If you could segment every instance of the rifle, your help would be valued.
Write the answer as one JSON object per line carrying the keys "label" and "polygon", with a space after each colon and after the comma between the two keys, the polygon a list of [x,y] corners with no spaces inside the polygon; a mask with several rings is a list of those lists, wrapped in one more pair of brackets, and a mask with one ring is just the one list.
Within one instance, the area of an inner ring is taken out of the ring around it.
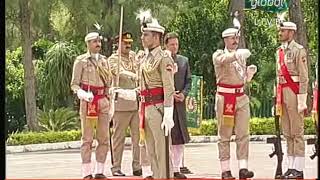
{"label": "rifle", "polygon": [[[314,138],[308,139],[307,140],[307,145],[314,145],[314,149],[313,150],[314,154],[313,154],[309,157],[313,160],[316,156],[320,157],[318,156],[319,148],[319,144],[318,139],[319,141],[317,126],[318,126],[317,121],[318,123],[318,112],[317,114],[318,108],[317,110],[318,104],[317,106],[318,100],[318,86],[315,81],[315,83],[313,83],[313,107],[312,109],[314,125],[316,133],[316,136]],[[318,77],[317,74],[316,77]]]}
{"label": "rifle", "polygon": [[[282,168],[283,154],[281,142],[281,137],[279,121],[280,116],[275,109],[274,112],[275,124],[276,136],[274,137],[267,138],[267,142],[268,144],[272,143],[274,146],[274,150],[269,156],[271,159],[275,154],[277,157],[277,166],[275,174],[275,179],[281,179],[282,175]],[[274,101],[275,106],[273,107],[276,107],[276,98],[274,98],[275,102]]]}
{"label": "rifle", "polygon": [[313,150],[314,154],[313,154],[309,157],[313,160],[317,155],[318,157],[319,150],[318,145],[318,141],[317,143],[318,139],[316,138],[310,138],[312,139],[307,139],[307,145],[314,145],[314,149]]}
{"label": "rifle", "polygon": [[316,136],[313,138],[307,139],[307,145],[314,145],[314,149],[313,150],[314,154],[313,154],[309,157],[313,160],[316,156],[320,157],[318,156],[319,150],[318,135],[317,128],[317,124],[316,120],[314,120],[315,126]]}

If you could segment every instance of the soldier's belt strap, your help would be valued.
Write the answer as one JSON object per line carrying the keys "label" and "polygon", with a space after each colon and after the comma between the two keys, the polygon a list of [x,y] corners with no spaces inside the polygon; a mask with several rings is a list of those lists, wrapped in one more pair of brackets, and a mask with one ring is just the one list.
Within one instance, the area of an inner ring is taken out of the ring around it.
{"label": "soldier's belt strap", "polygon": [[242,88],[226,88],[218,86],[217,88],[217,92],[220,93],[229,93],[234,94],[243,93],[244,91],[244,89]]}
{"label": "soldier's belt strap", "polygon": [[148,103],[145,105],[161,103],[164,101],[164,92],[162,87],[160,88],[153,88],[144,90],[140,92],[139,101],[143,103]]}
{"label": "soldier's belt strap", "polygon": [[231,85],[222,83],[218,83],[217,86],[217,92],[220,93],[238,94],[243,94],[244,92],[243,84],[235,85]]}
{"label": "soldier's belt strap", "polygon": [[[285,78],[284,76],[279,76],[278,78],[278,82],[281,84],[285,84],[288,83]],[[291,78],[293,81],[294,82],[299,82],[299,76],[291,76]]]}
{"label": "soldier's belt strap", "polygon": [[141,96],[139,97],[139,101],[143,103],[146,103],[146,105],[149,104],[147,105],[162,103],[164,100],[164,96],[162,95],[156,95],[154,96]]}

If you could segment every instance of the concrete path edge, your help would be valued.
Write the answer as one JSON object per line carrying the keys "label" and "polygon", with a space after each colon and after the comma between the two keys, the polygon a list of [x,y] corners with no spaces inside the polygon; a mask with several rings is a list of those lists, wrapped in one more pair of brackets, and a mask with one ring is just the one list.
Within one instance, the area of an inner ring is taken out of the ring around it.
{"label": "concrete path edge", "polygon": [[[81,141],[71,141],[67,142],[50,143],[38,144],[21,145],[13,146],[6,146],[6,152],[7,154],[18,153],[28,152],[43,151],[56,150],[75,149],[79,149],[81,145]],[[190,136],[191,139],[189,143],[214,143],[218,141],[218,136]],[[250,141],[257,142],[266,142],[267,137],[274,137],[274,135],[251,135],[250,137]],[[125,142],[126,145],[130,146],[131,144],[131,139],[130,137],[126,137]],[[314,138],[316,136],[314,135],[305,135],[304,138],[305,140],[310,138]],[[97,143],[98,142],[95,141],[94,140],[93,144],[94,148]],[[231,140],[234,141],[235,137],[236,136],[232,136]],[[284,141],[284,139],[282,136],[282,140]]]}

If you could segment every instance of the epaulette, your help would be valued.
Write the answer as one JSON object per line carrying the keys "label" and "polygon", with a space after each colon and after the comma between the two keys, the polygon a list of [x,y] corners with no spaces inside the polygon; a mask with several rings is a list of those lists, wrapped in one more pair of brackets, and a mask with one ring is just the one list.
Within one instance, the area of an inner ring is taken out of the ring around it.
{"label": "epaulette", "polygon": [[87,53],[83,53],[85,54],[82,54],[76,57],[76,60],[83,60],[87,58],[88,57]]}
{"label": "epaulette", "polygon": [[216,61],[214,60],[220,55],[224,53],[225,52],[221,49],[219,49],[215,51],[212,55],[212,60]]}
{"label": "epaulette", "polygon": [[299,49],[303,49],[304,47],[301,45],[297,43],[296,43],[293,45]]}
{"label": "epaulette", "polygon": [[169,54],[164,51],[161,50],[159,53],[162,57],[170,57]]}
{"label": "epaulette", "polygon": [[117,53],[113,53],[111,56],[110,55],[108,59],[113,59],[118,58],[118,54]]}
{"label": "epaulette", "polygon": [[218,49],[214,52],[217,53],[223,53],[225,51],[221,49]]}

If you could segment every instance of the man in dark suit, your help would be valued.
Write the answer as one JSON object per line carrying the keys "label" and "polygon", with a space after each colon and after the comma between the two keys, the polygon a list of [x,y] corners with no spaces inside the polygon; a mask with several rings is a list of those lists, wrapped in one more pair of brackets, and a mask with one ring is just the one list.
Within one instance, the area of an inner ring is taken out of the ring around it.
{"label": "man in dark suit", "polygon": [[191,87],[191,72],[189,67],[188,58],[184,56],[177,54],[179,47],[178,35],[172,32],[167,34],[164,39],[165,45],[166,50],[168,50],[174,60],[178,70],[174,75],[175,92],[174,97],[174,126],[171,132],[172,143],[171,150],[171,157],[173,166],[174,178],[178,178],[183,179],[188,178],[184,174],[180,173],[180,168],[182,164],[184,148],[184,144],[188,143],[190,139],[189,134],[187,129],[186,106],[185,99],[189,92]]}

